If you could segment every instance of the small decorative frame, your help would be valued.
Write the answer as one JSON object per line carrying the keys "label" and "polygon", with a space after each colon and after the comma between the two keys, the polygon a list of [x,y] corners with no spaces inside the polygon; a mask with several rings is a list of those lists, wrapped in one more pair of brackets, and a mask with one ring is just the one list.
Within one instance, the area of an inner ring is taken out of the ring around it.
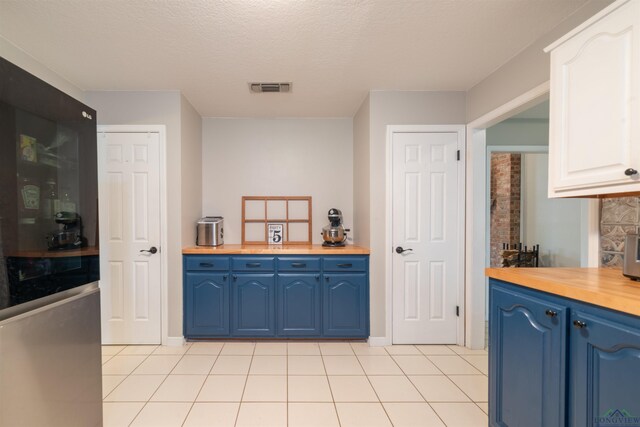
{"label": "small decorative frame", "polygon": [[[310,245],[312,241],[312,198],[308,196],[242,196],[242,244],[289,244]],[[271,228],[271,226],[280,226],[281,241],[277,243],[271,239],[277,227]]]}
{"label": "small decorative frame", "polygon": [[284,237],[283,232],[283,224],[279,223],[267,223],[268,231],[268,237],[267,244],[283,244]]}

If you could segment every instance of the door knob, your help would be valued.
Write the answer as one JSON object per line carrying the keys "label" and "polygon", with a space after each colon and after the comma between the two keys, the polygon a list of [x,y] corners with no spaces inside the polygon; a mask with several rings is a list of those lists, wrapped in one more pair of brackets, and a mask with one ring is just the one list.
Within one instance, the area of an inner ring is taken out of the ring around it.
{"label": "door knob", "polygon": [[141,253],[144,252],[152,254],[156,254],[158,251],[158,249],[157,248],[152,246],[150,249],[146,250],[140,250]]}
{"label": "door knob", "polygon": [[400,246],[399,246],[395,248],[396,253],[401,254],[407,251],[412,251],[412,249],[410,248],[405,249]]}

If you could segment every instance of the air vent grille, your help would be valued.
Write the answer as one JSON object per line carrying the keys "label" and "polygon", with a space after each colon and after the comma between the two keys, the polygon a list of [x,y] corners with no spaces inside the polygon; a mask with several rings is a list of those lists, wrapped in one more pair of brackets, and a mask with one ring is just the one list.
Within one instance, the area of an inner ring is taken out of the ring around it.
{"label": "air vent grille", "polygon": [[291,92],[291,82],[284,82],[282,83],[249,83],[250,92],[255,93],[282,93]]}

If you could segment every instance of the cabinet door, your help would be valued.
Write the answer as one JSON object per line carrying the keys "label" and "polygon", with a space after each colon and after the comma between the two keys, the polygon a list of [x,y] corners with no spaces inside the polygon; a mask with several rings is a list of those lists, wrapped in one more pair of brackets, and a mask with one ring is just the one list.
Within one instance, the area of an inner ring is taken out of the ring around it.
{"label": "cabinet door", "polygon": [[275,336],[275,274],[234,274],[232,286],[233,291],[232,314],[232,335],[237,336]]}
{"label": "cabinet door", "polygon": [[339,274],[323,274],[323,336],[332,337],[367,337],[369,333],[368,284],[367,273]]}
{"label": "cabinet door", "polygon": [[577,427],[613,425],[640,425],[640,329],[617,323],[583,311],[573,311],[571,318],[570,346],[571,350],[569,373],[571,388],[569,399],[571,407],[570,425]]}
{"label": "cabinet door", "polygon": [[490,367],[489,385],[490,419],[490,426],[540,426],[549,427],[565,425],[565,392],[566,322],[568,310],[563,306],[545,301],[544,293],[537,297],[505,289],[491,280],[490,301],[490,343],[489,347]]}
{"label": "cabinet door", "polygon": [[320,288],[320,273],[308,274],[290,274],[280,273],[277,280],[277,288],[278,336],[318,336],[320,332],[320,301],[321,297]]}
{"label": "cabinet door", "polygon": [[640,175],[626,176],[625,169],[632,168],[640,171],[640,146],[637,142],[640,137],[640,81],[640,2],[631,1],[589,26],[554,49],[551,54],[550,142],[549,196],[554,197],[589,195],[640,190]]}
{"label": "cabinet door", "polygon": [[187,272],[185,286],[185,302],[184,313],[186,337],[225,336],[229,335],[229,285],[228,274],[224,273],[198,272]]}

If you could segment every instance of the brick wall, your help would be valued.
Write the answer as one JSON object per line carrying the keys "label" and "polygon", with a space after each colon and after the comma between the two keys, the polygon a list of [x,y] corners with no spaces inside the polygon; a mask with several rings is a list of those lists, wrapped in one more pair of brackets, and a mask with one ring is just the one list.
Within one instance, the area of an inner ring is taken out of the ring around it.
{"label": "brick wall", "polygon": [[520,243],[520,227],[521,169],[521,155],[512,153],[493,153],[491,159],[490,204],[490,266],[495,267],[502,267],[502,260],[500,256],[503,243]]}

